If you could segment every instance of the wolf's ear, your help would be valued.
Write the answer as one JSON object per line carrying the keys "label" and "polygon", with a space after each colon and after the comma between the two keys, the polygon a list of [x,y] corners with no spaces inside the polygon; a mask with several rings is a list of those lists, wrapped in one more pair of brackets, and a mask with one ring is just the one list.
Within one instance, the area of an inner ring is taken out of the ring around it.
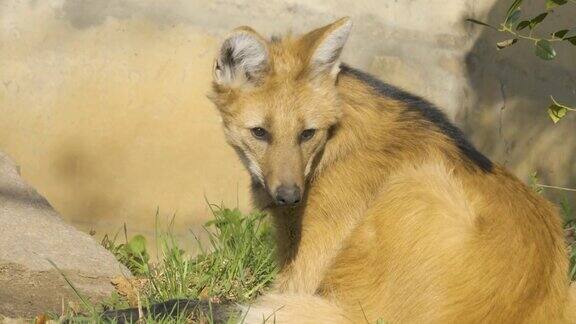
{"label": "wolf's ear", "polygon": [[213,74],[214,82],[220,86],[238,87],[249,83],[253,84],[257,84],[268,69],[269,65],[269,55],[265,40],[252,29],[248,27],[239,27],[234,30],[222,43],[214,64]]}
{"label": "wolf's ear", "polygon": [[323,73],[329,73],[336,75],[338,71],[339,61],[340,55],[347,40],[352,27],[352,23],[349,17],[344,17],[326,26],[319,28],[308,33],[302,37],[302,41],[306,47],[310,48],[308,64],[309,70],[313,76]]}

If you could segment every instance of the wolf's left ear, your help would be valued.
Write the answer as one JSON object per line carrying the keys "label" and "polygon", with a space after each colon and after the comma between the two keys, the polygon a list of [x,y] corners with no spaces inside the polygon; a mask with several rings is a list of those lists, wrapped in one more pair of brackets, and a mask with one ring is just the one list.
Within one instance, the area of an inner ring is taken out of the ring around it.
{"label": "wolf's left ear", "polygon": [[330,73],[334,75],[338,74],[339,59],[343,48],[347,40],[352,27],[352,23],[349,17],[344,17],[328,25],[312,31],[303,36],[301,40],[307,48],[311,48],[308,61],[308,66],[310,73],[314,76],[323,73]]}
{"label": "wolf's left ear", "polygon": [[254,84],[258,83],[268,69],[269,65],[269,56],[266,41],[252,29],[249,27],[239,27],[232,31],[230,35],[223,41],[214,64],[213,74],[214,82],[219,85],[230,87],[236,87],[248,84]]}

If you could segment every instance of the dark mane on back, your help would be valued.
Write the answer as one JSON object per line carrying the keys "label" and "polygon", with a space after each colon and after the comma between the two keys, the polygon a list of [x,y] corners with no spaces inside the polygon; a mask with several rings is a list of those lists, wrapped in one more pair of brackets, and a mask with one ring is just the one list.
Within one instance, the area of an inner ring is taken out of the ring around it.
{"label": "dark mane on back", "polygon": [[409,110],[417,113],[425,120],[433,124],[452,141],[464,156],[484,172],[491,172],[493,168],[493,163],[473,146],[466,138],[460,129],[450,122],[444,113],[439,109],[429,102],[422,98],[395,87],[384,82],[367,73],[351,67],[345,64],[341,64],[340,69],[340,73],[350,75],[368,85],[379,95],[406,103]]}

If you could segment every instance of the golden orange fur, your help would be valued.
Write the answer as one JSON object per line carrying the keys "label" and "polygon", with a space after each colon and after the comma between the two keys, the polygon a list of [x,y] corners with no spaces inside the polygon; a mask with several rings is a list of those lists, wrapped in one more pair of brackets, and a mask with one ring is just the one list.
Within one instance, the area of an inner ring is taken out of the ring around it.
{"label": "golden orange fur", "polygon": [[[560,218],[555,207],[501,167],[490,162],[462,138],[460,133],[432,106],[420,99],[376,81],[356,70],[340,65],[338,59],[351,27],[350,21],[345,18],[300,37],[268,41],[247,27],[235,30],[224,43],[215,64],[213,100],[221,113],[228,141],[238,152],[254,178],[254,197],[261,208],[269,208],[276,226],[280,271],[273,292],[248,308],[247,322],[260,322],[266,318],[278,323],[326,323],[373,322],[380,318],[389,323],[576,323],[574,297],[569,297],[568,260]],[[288,206],[279,204],[281,185],[301,189],[301,204]],[[313,137],[304,139],[304,130],[314,129]]]}

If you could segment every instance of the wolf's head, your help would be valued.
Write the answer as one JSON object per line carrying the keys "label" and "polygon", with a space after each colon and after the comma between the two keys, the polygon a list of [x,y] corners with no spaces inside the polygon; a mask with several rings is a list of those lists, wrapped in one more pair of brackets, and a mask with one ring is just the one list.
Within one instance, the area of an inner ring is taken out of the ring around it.
{"label": "wolf's head", "polygon": [[351,22],[347,17],[298,37],[287,37],[281,40],[268,41],[248,27],[241,27],[234,30],[223,42],[214,64],[213,77],[213,90],[210,97],[220,111],[227,140],[237,151],[253,177],[270,195],[277,205],[289,205],[298,203],[302,198],[307,177],[313,173],[317,159],[323,150],[332,128],[338,123],[341,112],[335,85],[339,64],[339,57],[351,28]]}

